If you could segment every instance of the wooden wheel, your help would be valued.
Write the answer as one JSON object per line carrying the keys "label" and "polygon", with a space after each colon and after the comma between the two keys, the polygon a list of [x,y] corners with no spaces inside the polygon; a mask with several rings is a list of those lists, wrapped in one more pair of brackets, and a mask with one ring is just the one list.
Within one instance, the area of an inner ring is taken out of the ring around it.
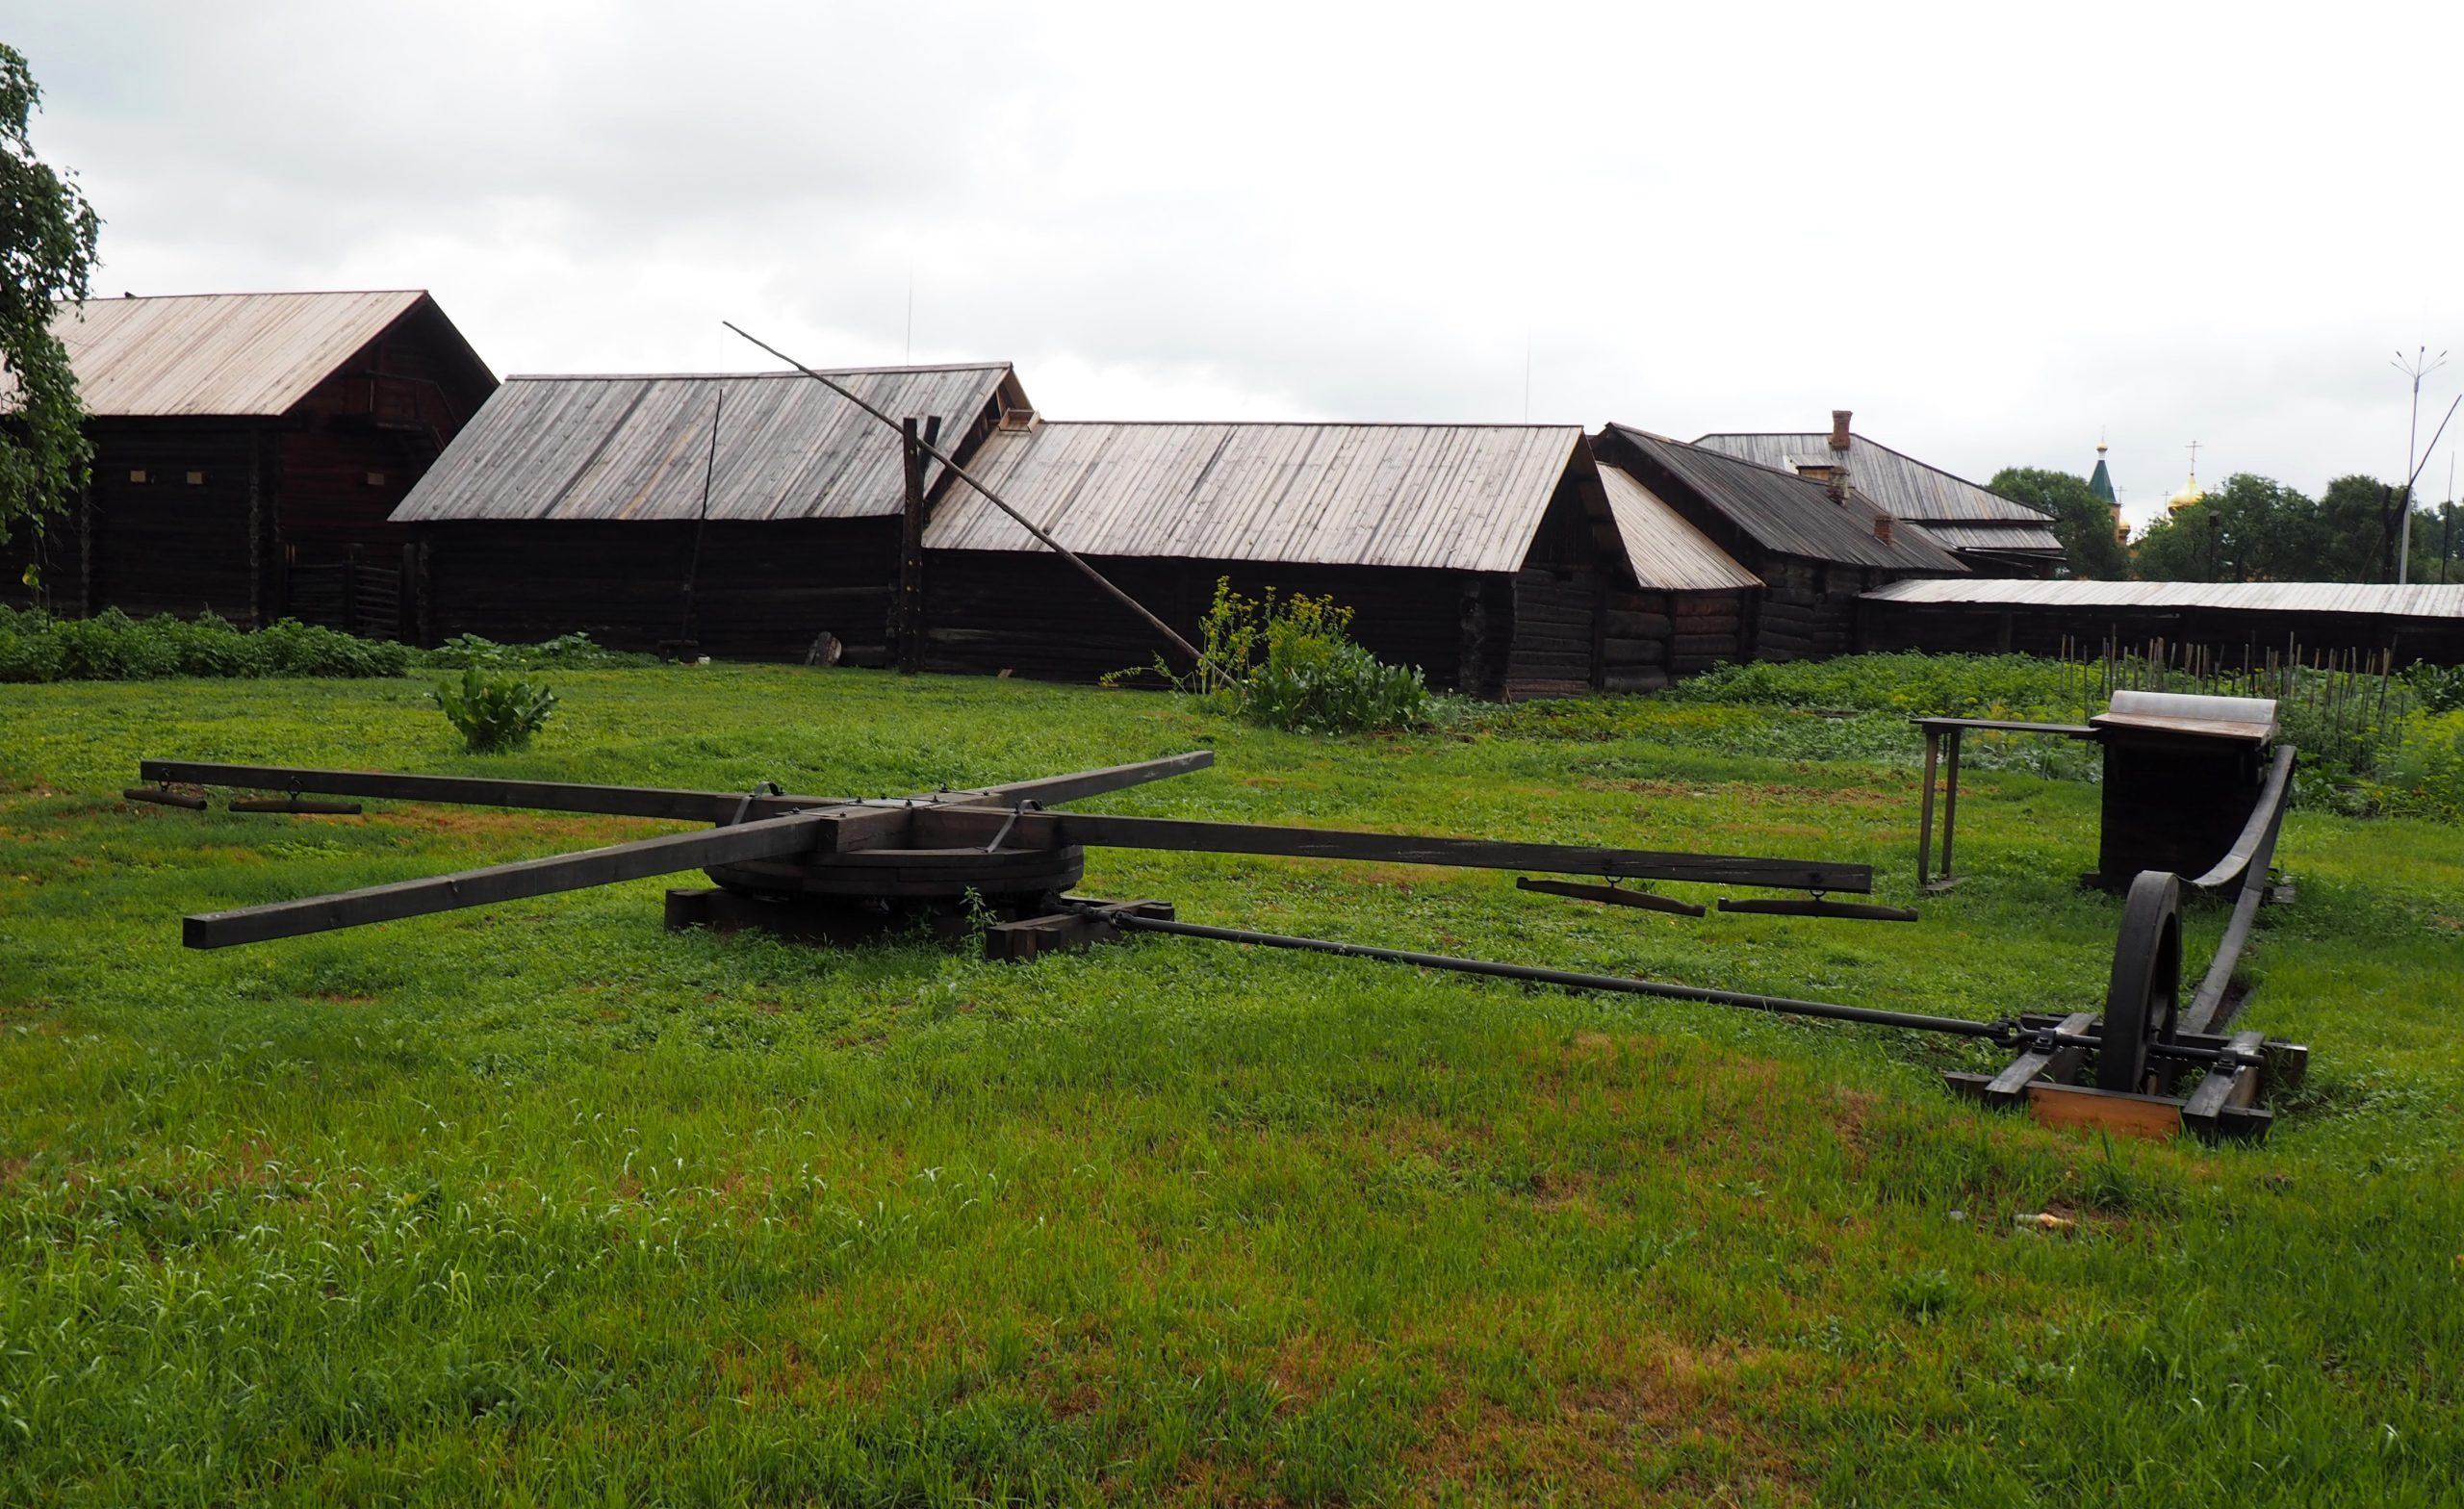
{"label": "wooden wheel", "polygon": [[2127,894],[2110,982],[2096,1062],[2096,1085],[2101,1089],[2135,1092],[2144,1089],[2151,1045],[2173,1039],[2180,996],[2180,881],[2173,873],[2150,870],[2138,874]]}

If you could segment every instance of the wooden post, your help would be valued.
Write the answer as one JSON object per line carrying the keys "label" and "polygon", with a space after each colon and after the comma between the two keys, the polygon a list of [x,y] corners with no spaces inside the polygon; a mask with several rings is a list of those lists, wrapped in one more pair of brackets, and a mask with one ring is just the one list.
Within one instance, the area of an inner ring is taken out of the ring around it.
{"label": "wooden post", "polygon": [[360,550],[354,546],[347,549],[340,577],[341,591],[339,615],[342,621],[339,627],[343,632],[353,634],[358,633],[357,594],[357,580],[360,563]]}
{"label": "wooden post", "polygon": [[248,455],[245,486],[248,575],[247,607],[244,627],[253,630],[268,623],[265,598],[264,525],[260,457],[260,429],[252,425],[248,432]]}
{"label": "wooden post", "polygon": [[1961,743],[1964,730],[1954,727],[1948,733],[1946,755],[1945,790],[1943,814],[1940,880],[1946,886],[1953,875],[1953,849],[1959,779],[1961,764]]}
{"label": "wooden post", "polygon": [[1929,727],[1924,729],[1925,747],[1923,765],[1919,855],[1916,877],[1920,890],[1927,885],[1932,857],[1937,774],[1940,736],[1938,729]]}
{"label": "wooden post", "polygon": [[77,520],[79,557],[79,618],[90,618],[95,611],[94,595],[94,561],[92,491],[90,482],[79,492]]}
{"label": "wooden post", "polygon": [[911,416],[902,422],[904,494],[897,603],[895,613],[896,664],[901,674],[920,673],[924,663],[924,637],[922,585],[923,561],[921,540],[924,524],[923,460],[917,421]]}

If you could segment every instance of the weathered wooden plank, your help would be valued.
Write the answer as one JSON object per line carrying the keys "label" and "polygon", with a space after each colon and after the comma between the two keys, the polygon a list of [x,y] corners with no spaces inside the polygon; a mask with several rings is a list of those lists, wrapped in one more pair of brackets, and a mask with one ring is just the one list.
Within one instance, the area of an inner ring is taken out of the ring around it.
{"label": "weathered wooden plank", "polygon": [[465,777],[446,777],[148,759],[141,762],[141,776],[153,780],[266,790],[693,821],[729,822],[742,809],[750,816],[776,816],[830,804],[834,798],[754,796],[733,793]]}
{"label": "weathered wooden plank", "polygon": [[[2262,1067],[2214,1063],[2182,1104],[2181,1121],[2196,1135],[2212,1139],[2219,1135],[2219,1118],[2228,1106],[2247,1107],[2254,1104],[2263,1071]],[[2255,1031],[2234,1034],[2229,1041],[2229,1051],[2251,1055],[2260,1053],[2266,1035]]]}
{"label": "weathered wooden plank", "polygon": [[1201,750],[1143,761],[1019,781],[955,794],[974,803],[993,802],[1008,806],[1026,801],[1051,806],[1167,779],[1212,767],[1214,752]]}
{"label": "weathered wooden plank", "polygon": [[486,905],[739,861],[808,852],[827,822],[818,814],[794,814],[697,832],[673,834],[598,849],[317,897],[186,917],[183,941],[189,948],[211,949]]}
{"label": "weathered wooden plank", "polygon": [[[1869,892],[1873,882],[1870,866],[1821,861],[1482,840],[1176,819],[1030,811],[1019,815],[1007,842],[1018,846],[1069,845],[1358,860],[1738,884],[1761,887]],[[937,847],[984,843],[1010,814],[968,807],[917,808],[914,843]]]}
{"label": "weathered wooden plank", "polygon": [[[2041,1078],[2064,1082],[2075,1076],[2088,1052],[2084,1046],[2065,1044],[2046,1050],[2029,1050],[1987,1083],[1980,1097],[1996,1106],[2016,1105],[2026,1099],[2028,1085]],[[2066,1036],[2087,1036],[2098,1021],[2094,1012],[2076,1012],[2064,1018],[2058,1030]]]}
{"label": "weathered wooden plank", "polygon": [[1703,906],[1648,892],[1598,884],[1517,877],[1517,889],[1696,918],[1703,917],[1707,913]]}
{"label": "weathered wooden plank", "polygon": [[1606,632],[1612,637],[1650,640],[1665,639],[1673,630],[1673,619],[1668,615],[1656,612],[1629,611],[1610,608],[1605,615]]}
{"label": "weathered wooden plank", "polygon": [[2106,1131],[2150,1139],[2168,1139],[2183,1131],[2180,1102],[2169,1098],[2037,1081],[2028,1086],[2028,1108],[2033,1118],[2042,1125],[2063,1129]]}

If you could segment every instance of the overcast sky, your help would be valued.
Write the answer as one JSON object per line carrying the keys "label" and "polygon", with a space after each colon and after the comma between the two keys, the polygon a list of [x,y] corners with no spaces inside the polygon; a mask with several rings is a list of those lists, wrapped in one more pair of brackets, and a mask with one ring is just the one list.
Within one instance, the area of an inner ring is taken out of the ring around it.
{"label": "overcast sky", "polygon": [[[96,294],[424,286],[498,371],[757,370],[776,365],[719,328],[730,318],[815,366],[1008,358],[1050,417],[1623,422],[1684,438],[1711,429],[1818,429],[1848,406],[1861,433],[1979,480],[2010,463],[2088,471],[2100,430],[2134,516],[2180,485],[2194,439],[2202,480],[2252,470],[2314,492],[2332,474],[2402,472],[2408,396],[2394,351],[2460,349],[2424,387],[2424,441],[2464,377],[2464,108],[2445,82],[2464,51],[2464,5],[2212,6],[1267,6],[482,4],[6,3],[0,18],[46,91],[37,149],[78,174],[106,221]],[[2446,492],[2444,442],[2423,493]]]}

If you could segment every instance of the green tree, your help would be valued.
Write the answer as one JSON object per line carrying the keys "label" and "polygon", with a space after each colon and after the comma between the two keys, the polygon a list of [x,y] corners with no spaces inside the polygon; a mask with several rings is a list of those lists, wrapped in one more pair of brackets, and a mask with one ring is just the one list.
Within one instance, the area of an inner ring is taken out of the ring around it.
{"label": "green tree", "polygon": [[86,481],[92,451],[81,429],[82,408],[67,352],[51,328],[58,303],[86,299],[101,222],[76,184],[38,159],[29,141],[29,121],[39,103],[39,90],[22,53],[0,43],[0,355],[14,382],[6,424],[0,424],[0,543],[23,521],[39,530],[43,518],[63,507]]}
{"label": "green tree", "polygon": [[2319,579],[2351,582],[2392,581],[2396,545],[2395,523],[2400,504],[2392,486],[2369,475],[2351,474],[2333,479],[2320,498],[2320,509],[2323,542]]}
{"label": "green tree", "polygon": [[2115,535],[2113,516],[2108,506],[2092,492],[2086,479],[2069,473],[2040,468],[2006,468],[1996,473],[1988,485],[1991,491],[2051,516],[2053,531],[2064,547],[2066,565],[2074,577],[2115,579],[2125,575],[2128,558]]}
{"label": "green tree", "polygon": [[2321,580],[2325,532],[2318,503],[2297,490],[2251,473],[2237,473],[2197,503],[2170,511],[2144,534],[2134,550],[2134,573],[2140,579],[2192,581]]}

